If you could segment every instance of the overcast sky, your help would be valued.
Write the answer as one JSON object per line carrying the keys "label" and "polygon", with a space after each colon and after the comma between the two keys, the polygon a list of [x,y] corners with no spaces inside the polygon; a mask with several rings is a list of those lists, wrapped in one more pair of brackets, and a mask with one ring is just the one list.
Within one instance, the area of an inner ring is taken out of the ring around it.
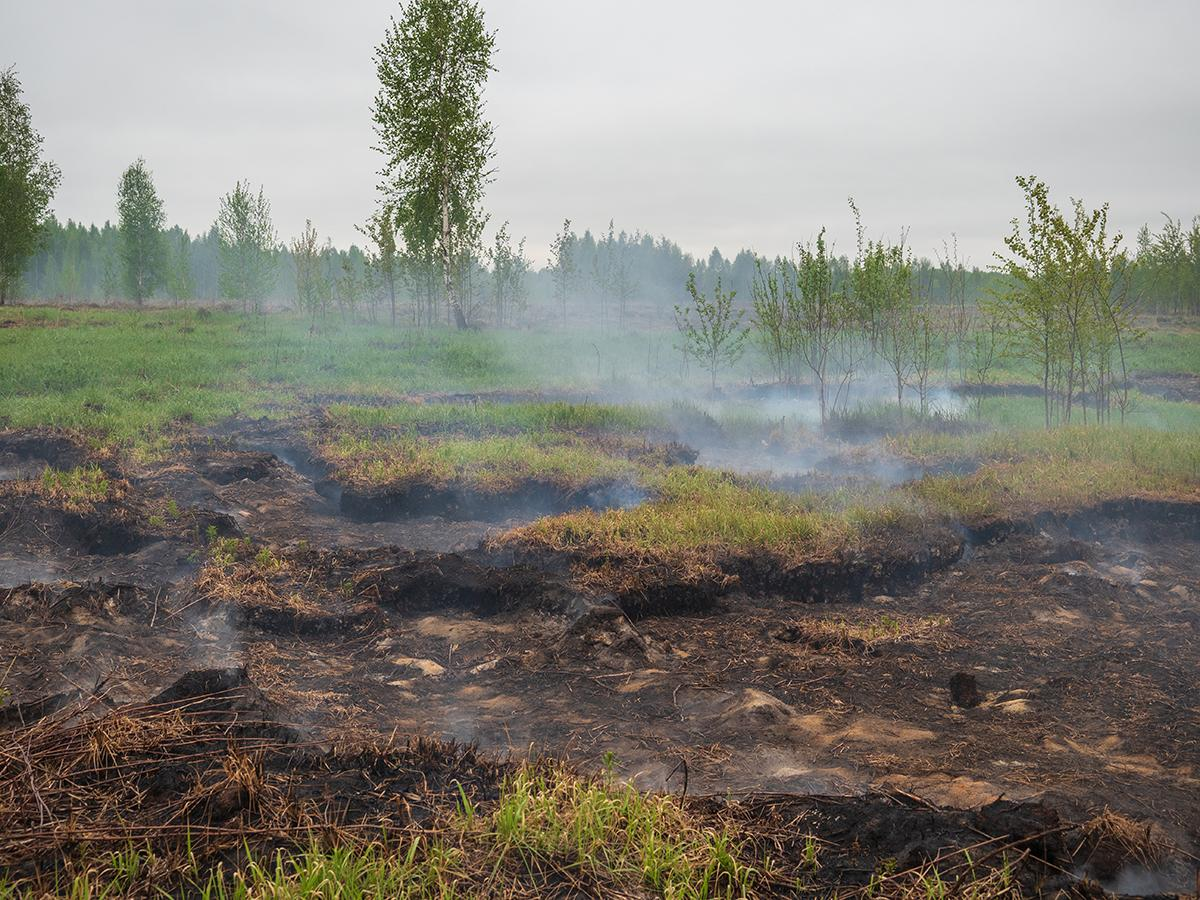
{"label": "overcast sky", "polygon": [[[827,223],[841,251],[851,249],[853,231],[845,197],[855,196],[872,233],[894,235],[905,226],[917,251],[932,254],[953,231],[974,263],[987,264],[1021,205],[1013,175],[1032,172],[1047,180],[1057,200],[1111,201],[1114,220],[1132,239],[1139,223],[1200,213],[1200,7],[1198,0],[1030,2],[768,2],[764,0],[483,0],[489,26],[499,31],[496,69],[486,94],[497,137],[497,174],[485,200],[494,224],[509,218],[540,264],[563,217],[598,231],[612,218],[618,227],[667,235],[695,254],[749,247],[775,255]],[[197,232],[214,221],[218,197],[240,177],[265,185],[282,238],[298,233],[306,218],[343,245],[373,208],[379,156],[372,148],[373,51],[398,5],[390,0],[0,0],[0,66],[16,65],[47,153],[64,171],[55,212],[85,222],[112,219],[120,171],[141,154],[153,170],[170,221]]]}

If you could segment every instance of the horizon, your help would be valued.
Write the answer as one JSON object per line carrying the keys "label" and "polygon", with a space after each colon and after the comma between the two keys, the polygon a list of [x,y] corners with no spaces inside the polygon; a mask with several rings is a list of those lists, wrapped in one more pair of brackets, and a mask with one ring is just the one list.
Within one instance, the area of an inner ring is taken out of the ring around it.
{"label": "horizon", "polygon": [[[852,11],[804,10],[761,1],[737,19],[717,19],[718,4],[699,4],[686,19],[668,10],[623,3],[601,10],[502,1],[483,4],[489,27],[498,32],[497,66],[485,94],[496,133],[496,176],[485,195],[489,236],[505,220],[540,269],[563,218],[598,235],[608,227],[665,237],[699,260],[716,247],[729,259],[745,248],[772,258],[827,227],[839,255],[853,247],[853,223],[845,198],[856,197],[869,235],[896,237],[905,229],[917,255],[932,258],[955,233],[968,264],[986,269],[1022,202],[1013,177],[1032,172],[1047,181],[1058,206],[1077,196],[1093,207],[1110,201],[1113,221],[1131,247],[1140,224],[1158,225],[1162,213],[1188,221],[1200,207],[1200,128],[1178,113],[1200,103],[1200,68],[1187,44],[1200,22],[1200,9],[1183,1],[1157,4],[1151,15],[1116,3],[1007,6],[1004,20],[942,2],[898,10],[876,2]],[[339,247],[363,241],[355,228],[374,210],[379,166],[369,111],[376,87],[372,55],[398,3],[358,0],[330,15],[318,4],[211,5],[202,10],[164,8],[139,0],[82,8],[54,1],[11,9],[0,59],[17,69],[47,156],[62,167],[63,183],[52,209],[59,220],[99,225],[115,218],[115,188],[123,167],[142,155],[155,175],[169,223],[199,235],[215,220],[218,199],[240,178],[265,187],[283,243],[309,220]],[[915,54],[935,23],[943,28],[934,48]],[[1127,124],[1113,128],[1114,108]],[[838,40],[856,34],[858,48]]]}

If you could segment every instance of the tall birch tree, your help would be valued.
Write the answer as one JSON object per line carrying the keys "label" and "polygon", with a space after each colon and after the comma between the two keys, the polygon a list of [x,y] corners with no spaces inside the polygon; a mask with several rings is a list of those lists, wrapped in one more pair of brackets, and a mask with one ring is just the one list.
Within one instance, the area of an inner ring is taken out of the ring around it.
{"label": "tall birch tree", "polygon": [[493,156],[493,128],[484,115],[483,89],[491,70],[496,34],[487,30],[479,3],[468,0],[410,0],[402,4],[375,56],[380,87],[372,111],[381,152],[386,156],[380,187],[385,204],[391,205],[408,250],[439,261],[446,303],[460,329],[467,325],[460,285],[455,283],[456,261],[476,246],[484,223],[482,198]]}

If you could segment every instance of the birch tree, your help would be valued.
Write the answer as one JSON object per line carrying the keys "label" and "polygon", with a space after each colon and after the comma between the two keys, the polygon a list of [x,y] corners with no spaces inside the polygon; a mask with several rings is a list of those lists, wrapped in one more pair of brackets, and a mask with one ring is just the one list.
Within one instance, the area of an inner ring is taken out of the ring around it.
{"label": "birch tree", "polygon": [[278,239],[272,222],[270,205],[261,187],[255,196],[249,182],[239,181],[230,193],[221,198],[216,226],[218,231],[220,268],[219,287],[223,298],[242,301],[244,312],[261,312],[265,298],[275,284],[277,271],[276,254]]}
{"label": "birch tree", "polygon": [[59,184],[60,174],[58,167],[41,158],[42,137],[32,126],[29,108],[21,99],[21,86],[14,69],[0,71],[0,306],[13,294],[26,261],[38,247],[49,212],[49,204]]}
{"label": "birch tree", "polygon": [[399,20],[394,18],[383,42],[375,50],[376,67],[380,85],[372,111],[380,148],[386,159],[380,187],[385,203],[392,205],[409,251],[439,260],[446,303],[459,329],[468,325],[459,286],[455,282],[456,261],[476,246],[483,226],[482,195],[491,173],[489,167],[493,156],[493,127],[484,115],[483,90],[492,67],[496,33],[487,31],[480,5],[472,0],[412,0],[401,3]]}
{"label": "birch tree", "polygon": [[165,220],[163,204],[156,191],[151,172],[140,157],[123,174],[118,186],[118,211],[122,258],[124,263],[125,284],[128,295],[140,305],[164,280],[167,266],[166,245],[162,231]]}

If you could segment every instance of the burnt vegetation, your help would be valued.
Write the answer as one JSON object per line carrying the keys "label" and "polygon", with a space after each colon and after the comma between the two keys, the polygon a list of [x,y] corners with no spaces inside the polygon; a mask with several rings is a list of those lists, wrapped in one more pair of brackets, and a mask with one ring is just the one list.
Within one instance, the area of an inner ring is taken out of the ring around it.
{"label": "burnt vegetation", "polygon": [[564,220],[542,268],[485,204],[498,138],[483,101],[499,37],[470,0],[403,2],[376,50],[373,122],[383,159],[378,208],[363,212],[365,248],[338,249],[308,220],[298,237],[280,239],[265,188],[243,178],[216,203],[213,229],[196,237],[171,228],[150,165],[139,157],[119,178],[117,226],[60,225],[47,210],[59,180],[11,70],[0,79],[0,771],[0,896],[1006,897],[1183,894],[1199,884],[1200,670],[1200,227],[1170,218],[1129,245],[1110,228],[1108,205],[1056,204],[1044,181],[1018,177],[1023,208],[990,267],[969,266],[952,236],[932,260],[918,256],[906,233],[876,234],[851,198],[854,247],[842,253],[823,228],[784,256],[691,257],[670,241],[608,227],[595,235]]}

